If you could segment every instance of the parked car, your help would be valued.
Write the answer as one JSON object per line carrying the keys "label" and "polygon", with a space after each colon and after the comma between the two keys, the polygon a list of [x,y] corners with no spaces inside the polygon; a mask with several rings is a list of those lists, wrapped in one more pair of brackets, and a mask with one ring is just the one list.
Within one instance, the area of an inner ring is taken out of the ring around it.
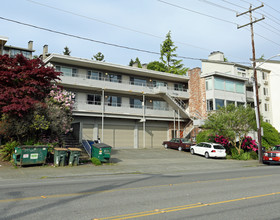
{"label": "parked car", "polygon": [[214,157],[225,158],[226,156],[226,150],[222,145],[214,143],[210,143],[202,142],[201,143],[191,146],[190,150],[191,154],[197,154],[205,156],[205,158]]}
{"label": "parked car", "polygon": [[183,138],[173,138],[169,141],[164,141],[162,145],[167,149],[168,148],[176,149],[180,151],[183,150],[189,150],[191,146],[192,144],[193,146],[192,142],[187,139]]}
{"label": "parked car", "polygon": [[268,151],[264,152],[263,159],[263,163],[266,164],[270,164],[274,163],[275,164],[279,163],[280,165],[280,145],[275,145],[277,146],[272,147],[272,149]]}

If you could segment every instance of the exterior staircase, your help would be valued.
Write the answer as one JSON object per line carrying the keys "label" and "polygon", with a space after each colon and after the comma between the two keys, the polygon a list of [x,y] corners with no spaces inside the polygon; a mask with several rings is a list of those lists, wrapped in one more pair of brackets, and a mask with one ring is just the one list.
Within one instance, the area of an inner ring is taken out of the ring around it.
{"label": "exterior staircase", "polygon": [[64,147],[67,148],[77,148],[81,149],[80,161],[81,160],[89,160],[90,158],[89,154],[87,152],[82,144],[83,143],[79,143],[79,140],[75,138],[71,132],[67,133],[67,134],[63,136]]}
{"label": "exterior staircase", "polygon": [[190,118],[189,114],[185,107],[185,104],[181,99],[172,97],[170,94],[166,93],[160,93],[160,94],[165,101],[174,109],[178,109],[179,111],[181,116],[183,117]]}

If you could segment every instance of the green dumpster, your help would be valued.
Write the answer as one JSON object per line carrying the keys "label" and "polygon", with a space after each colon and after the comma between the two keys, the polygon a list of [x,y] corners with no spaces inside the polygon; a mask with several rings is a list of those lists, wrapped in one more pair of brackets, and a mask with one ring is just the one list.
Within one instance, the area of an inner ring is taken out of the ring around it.
{"label": "green dumpster", "polygon": [[75,165],[73,166],[77,166],[79,163],[79,158],[81,153],[81,149],[77,148],[68,148],[69,152],[70,150],[69,161],[69,165],[71,166]]}
{"label": "green dumpster", "polygon": [[57,166],[65,166],[66,164],[68,153],[68,149],[66,148],[54,148],[54,165]]}
{"label": "green dumpster", "polygon": [[25,165],[40,164],[45,164],[48,150],[48,146],[30,145],[24,145],[16,147],[15,148],[15,152],[13,155],[13,157],[15,165],[19,165],[21,166]]}
{"label": "green dumpster", "polygon": [[91,156],[97,158],[102,162],[108,162],[110,158],[111,150],[112,147],[106,144],[102,143],[92,143],[92,147]]}

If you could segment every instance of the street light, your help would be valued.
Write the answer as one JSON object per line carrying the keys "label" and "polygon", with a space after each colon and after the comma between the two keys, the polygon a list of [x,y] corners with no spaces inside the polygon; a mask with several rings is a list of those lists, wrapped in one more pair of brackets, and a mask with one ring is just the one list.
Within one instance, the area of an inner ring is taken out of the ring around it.
{"label": "street light", "polygon": [[272,56],[262,62],[257,66],[256,67],[255,60],[253,60],[253,64],[254,78],[253,88],[254,92],[254,100],[255,112],[257,125],[258,139],[258,143],[259,143],[258,147],[258,151],[259,163],[262,163],[262,155],[261,138],[261,134],[260,119],[259,102],[257,83],[257,75],[256,71],[258,67],[259,67],[269,60],[275,57],[276,57],[280,56],[280,54],[279,54]]}

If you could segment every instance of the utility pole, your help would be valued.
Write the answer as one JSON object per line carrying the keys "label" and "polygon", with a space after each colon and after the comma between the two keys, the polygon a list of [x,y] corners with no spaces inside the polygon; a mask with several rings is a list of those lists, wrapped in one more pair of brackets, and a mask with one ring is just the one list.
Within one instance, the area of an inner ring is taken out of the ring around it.
{"label": "utility pole", "polygon": [[255,106],[256,120],[257,124],[258,142],[258,151],[259,163],[262,163],[262,155],[261,136],[260,116],[259,100],[258,89],[257,71],[256,68],[255,56],[255,52],[254,37],[253,24],[260,21],[266,19],[263,17],[260,19],[256,20],[256,18],[253,22],[252,13],[253,11],[263,7],[264,6],[262,3],[262,5],[255,8],[254,7],[253,9],[251,4],[250,7],[248,11],[235,15],[238,17],[245,14],[249,13],[250,15],[250,23],[240,26],[237,27],[238,29],[250,25],[251,29],[251,33],[252,49],[253,58],[252,59],[253,63],[254,81],[255,95],[255,99],[253,100],[256,100],[254,104]]}

